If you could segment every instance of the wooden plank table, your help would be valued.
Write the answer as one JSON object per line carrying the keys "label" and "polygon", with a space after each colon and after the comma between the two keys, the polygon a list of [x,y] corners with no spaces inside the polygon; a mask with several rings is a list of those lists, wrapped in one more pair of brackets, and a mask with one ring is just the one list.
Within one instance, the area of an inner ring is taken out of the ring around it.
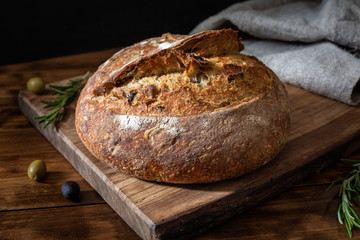
{"label": "wooden plank table", "polygon": [[[19,110],[17,100],[18,91],[25,88],[27,79],[34,76],[42,77],[46,81],[57,81],[75,76],[84,74],[87,70],[94,71],[98,65],[119,49],[104,51],[0,67],[0,173],[0,239],[140,239],[136,233],[121,219],[64,158],[32,125]],[[326,193],[325,189],[332,180],[346,176],[351,168],[341,163],[337,163],[317,174],[313,175],[281,194],[263,203],[196,237],[198,239],[347,239],[346,229],[337,222],[336,213],[338,202],[336,198],[338,187]],[[32,181],[27,177],[27,167],[34,159],[43,159],[47,164],[49,173],[44,181],[40,183]],[[73,180],[80,184],[81,190],[80,200],[76,203],[67,200],[62,197],[60,188],[63,182]],[[360,159],[360,151],[353,151],[359,148],[360,140],[348,147],[348,153],[353,153],[348,157]],[[354,230],[354,239],[360,239],[360,231]]]}

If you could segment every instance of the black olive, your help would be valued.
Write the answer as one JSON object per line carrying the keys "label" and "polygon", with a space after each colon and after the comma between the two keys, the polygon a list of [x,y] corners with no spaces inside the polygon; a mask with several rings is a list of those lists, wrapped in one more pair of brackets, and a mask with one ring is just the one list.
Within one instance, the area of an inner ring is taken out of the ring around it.
{"label": "black olive", "polygon": [[228,79],[229,84],[230,83],[235,80],[241,78],[245,77],[244,76],[244,74],[242,73],[238,73],[240,74],[232,75],[228,76],[227,81]]}
{"label": "black olive", "polygon": [[128,98],[128,102],[131,103],[134,99],[134,98],[137,93],[135,91],[131,90],[127,98]]}
{"label": "black olive", "polygon": [[166,109],[165,108],[164,106],[158,106],[157,108],[162,111]]}
{"label": "black olive", "polygon": [[127,82],[131,81],[133,78],[131,77],[126,77],[116,80],[116,84],[115,82],[116,87],[120,87]]}
{"label": "black olive", "polygon": [[201,72],[199,73],[197,73],[196,76],[192,77],[190,77],[190,82],[195,83],[201,83],[202,80],[208,81],[209,79],[206,74],[205,74]]}
{"label": "black olive", "polygon": [[198,76],[193,76],[195,77],[190,77],[190,82],[195,83],[200,83],[200,79],[198,78],[196,77]]}
{"label": "black olive", "polygon": [[137,68],[135,66],[133,69],[126,71],[126,75],[128,76],[132,76],[133,75],[137,72]]}
{"label": "black olive", "polygon": [[79,196],[80,191],[80,187],[79,186],[76,182],[72,181],[67,181],[62,185],[61,190],[64,197],[68,199],[73,201],[77,201]]}
{"label": "black olive", "polygon": [[198,56],[194,55],[194,58],[201,61],[206,61],[200,56]]}

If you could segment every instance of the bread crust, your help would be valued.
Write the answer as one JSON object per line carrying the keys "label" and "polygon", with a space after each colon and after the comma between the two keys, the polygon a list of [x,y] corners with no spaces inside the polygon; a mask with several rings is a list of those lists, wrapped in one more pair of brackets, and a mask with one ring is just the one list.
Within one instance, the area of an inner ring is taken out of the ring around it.
{"label": "bread crust", "polygon": [[[266,79],[265,87],[257,88],[251,96],[232,101],[228,105],[211,108],[195,108],[191,113],[192,105],[185,107],[187,113],[175,110],[163,113],[147,107],[147,111],[142,110],[143,98],[137,97],[136,106],[119,105],[121,101],[130,105],[129,95],[124,99],[114,101],[111,93],[127,76],[132,69],[142,69],[141,64],[156,63],[154,73],[160,75],[166,70],[171,69],[164,74],[169,75],[173,66],[180,68],[179,62],[191,55],[206,57],[221,56],[238,52],[244,48],[235,31],[229,30],[205,31],[192,36],[166,34],[159,38],[148,39],[122,50],[100,66],[96,73],[91,77],[81,93],[77,104],[75,122],[78,134],[86,147],[99,159],[127,174],[145,180],[174,183],[205,183],[218,181],[239,176],[254,170],[268,162],[275,157],[285,144],[290,128],[290,108],[285,88],[276,75],[256,58],[247,59],[253,64],[254,73],[248,72],[258,79]],[[163,65],[164,61],[170,61],[175,56],[178,60]],[[149,45],[152,41],[158,44],[153,47]],[[171,99],[172,105],[176,106],[175,100]]]}

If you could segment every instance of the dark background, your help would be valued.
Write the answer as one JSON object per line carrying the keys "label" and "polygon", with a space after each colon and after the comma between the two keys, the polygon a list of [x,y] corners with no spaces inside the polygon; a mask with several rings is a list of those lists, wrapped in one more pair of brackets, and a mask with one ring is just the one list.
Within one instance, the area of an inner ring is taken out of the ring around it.
{"label": "dark background", "polygon": [[0,65],[4,65],[54,57],[126,46],[150,37],[158,36],[165,32],[187,34],[201,21],[238,1],[135,1],[118,1],[75,1],[67,4],[59,1],[28,1],[20,2],[10,1],[6,3],[2,1],[0,5],[1,54]]}

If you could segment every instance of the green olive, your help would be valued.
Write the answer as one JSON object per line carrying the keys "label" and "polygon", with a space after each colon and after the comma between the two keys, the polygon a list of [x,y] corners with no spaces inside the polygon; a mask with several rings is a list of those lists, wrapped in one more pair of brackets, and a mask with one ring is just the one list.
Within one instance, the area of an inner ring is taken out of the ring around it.
{"label": "green olive", "polygon": [[47,172],[46,165],[42,160],[35,160],[29,165],[28,170],[28,174],[29,178],[30,178],[36,181],[39,181],[44,178]]}
{"label": "green olive", "polygon": [[30,78],[27,82],[27,88],[32,92],[37,94],[43,92],[45,89],[45,85],[44,80],[38,77],[32,77],[34,78]]}

